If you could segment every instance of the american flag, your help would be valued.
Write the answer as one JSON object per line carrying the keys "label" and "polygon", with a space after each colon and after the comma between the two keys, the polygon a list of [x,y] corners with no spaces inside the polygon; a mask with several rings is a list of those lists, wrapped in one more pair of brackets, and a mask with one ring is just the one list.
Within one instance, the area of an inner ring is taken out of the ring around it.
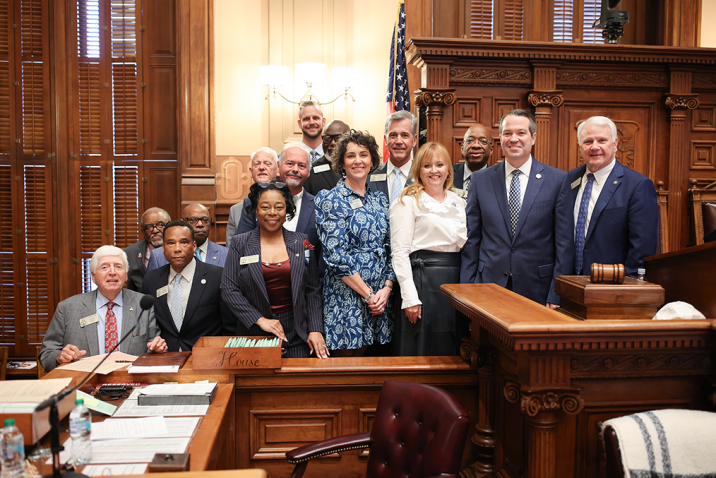
{"label": "american flag", "polygon": [[[390,54],[390,62],[386,103],[386,117],[395,111],[406,110],[410,111],[410,97],[407,74],[405,51],[404,45],[405,41],[406,17],[404,4],[404,0],[398,0],[399,7],[396,18],[391,45]],[[384,139],[383,160],[387,161],[389,153]]]}

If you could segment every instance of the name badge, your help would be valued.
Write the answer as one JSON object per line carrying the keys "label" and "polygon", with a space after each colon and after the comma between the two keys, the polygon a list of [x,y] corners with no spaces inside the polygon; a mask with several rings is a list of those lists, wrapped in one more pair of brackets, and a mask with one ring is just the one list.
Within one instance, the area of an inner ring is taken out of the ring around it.
{"label": "name badge", "polygon": [[94,323],[99,322],[99,318],[98,314],[94,314],[80,319],[80,326],[83,327],[90,325]]}
{"label": "name badge", "polygon": [[353,210],[364,207],[363,206],[363,204],[361,200],[357,198],[358,199],[351,200],[349,203],[350,206]]}
{"label": "name badge", "polygon": [[313,168],[313,172],[315,173],[319,173],[323,172],[328,171],[330,170],[330,166],[329,164],[325,164],[323,165],[316,166]]}
{"label": "name badge", "polygon": [[241,257],[240,261],[240,265],[245,265],[259,262],[259,255],[250,255],[252,256],[247,256]]}
{"label": "name badge", "polygon": [[576,187],[580,186],[581,182],[581,177],[571,183],[571,189],[575,189]]}
{"label": "name badge", "polygon": [[384,174],[374,174],[370,176],[370,181],[373,182],[385,182],[387,179],[387,174],[383,173]]}
{"label": "name badge", "polygon": [[167,294],[168,292],[168,285],[157,289],[156,294],[157,298],[161,297]]}

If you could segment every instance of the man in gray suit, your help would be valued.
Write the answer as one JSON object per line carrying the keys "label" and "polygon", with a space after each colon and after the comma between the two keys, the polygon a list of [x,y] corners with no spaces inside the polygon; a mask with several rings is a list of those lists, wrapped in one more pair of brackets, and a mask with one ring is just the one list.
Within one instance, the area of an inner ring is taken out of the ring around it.
{"label": "man in gray suit", "polygon": [[[142,283],[153,249],[161,247],[164,227],[171,219],[168,213],[163,209],[156,207],[152,207],[145,211],[142,216],[140,222],[140,227],[144,234],[145,238],[138,242],[129,246],[124,249],[129,263],[127,286],[128,289],[138,292],[142,290]],[[162,255],[160,250],[157,255]]]}
{"label": "man in gray suit", "polygon": [[[262,147],[257,150],[252,157],[251,164],[249,170],[254,182],[267,182],[278,177],[278,156],[275,150],[267,147]],[[241,217],[244,206],[243,201],[236,204],[231,207],[226,231],[226,247],[229,247],[231,239],[236,233]]]}
{"label": "man in gray suit", "polygon": [[389,160],[369,175],[368,186],[373,190],[383,192],[388,198],[391,203],[399,196],[403,188],[412,183],[409,175],[412,164],[412,151],[418,140],[417,135],[417,118],[408,111],[404,110],[390,114],[385,121],[385,136],[387,147],[389,151]]}
{"label": "man in gray suit", "polygon": [[128,263],[126,254],[119,248],[112,246],[102,246],[94,254],[90,262],[90,268],[93,280],[97,286],[98,290],[73,296],[59,303],[57,307],[42,344],[39,360],[46,371],[52,370],[59,364],[70,362],[82,356],[92,356],[107,353],[137,324],[130,337],[120,345],[120,351],[132,355],[139,355],[148,351],[162,353],[167,352],[167,344],[159,335],[153,308],[146,313],[139,324],[137,322],[142,311],[139,304],[142,294],[123,288],[127,278]]}

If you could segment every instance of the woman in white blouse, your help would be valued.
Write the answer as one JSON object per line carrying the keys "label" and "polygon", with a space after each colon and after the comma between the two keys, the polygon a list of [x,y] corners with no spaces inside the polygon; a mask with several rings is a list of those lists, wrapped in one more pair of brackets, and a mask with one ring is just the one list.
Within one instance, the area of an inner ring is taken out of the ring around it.
{"label": "woman in white blouse", "polygon": [[396,325],[393,349],[394,354],[399,356],[458,355],[462,334],[458,329],[455,309],[449,305],[447,296],[440,291],[440,285],[447,283],[459,283],[460,265],[460,250],[467,240],[465,201],[452,192],[452,163],[447,149],[441,143],[429,142],[421,147],[410,171],[413,184],[405,188],[399,198],[392,203],[390,210],[391,243],[393,266],[400,288],[401,306],[396,312]]}

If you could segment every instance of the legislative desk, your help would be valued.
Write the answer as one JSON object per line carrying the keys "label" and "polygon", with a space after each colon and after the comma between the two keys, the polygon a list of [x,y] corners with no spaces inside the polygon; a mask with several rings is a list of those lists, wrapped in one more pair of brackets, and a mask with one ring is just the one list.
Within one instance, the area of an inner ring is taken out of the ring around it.
{"label": "legislative desk", "polygon": [[463,476],[498,476],[502,478],[598,478],[605,474],[599,435],[600,424],[607,419],[647,410],[666,408],[712,410],[714,366],[715,320],[580,320],[547,308],[493,284],[452,284],[442,286],[452,305],[471,319],[471,335],[460,352],[479,372],[479,406],[473,442],[478,456],[476,462],[462,472]]}

